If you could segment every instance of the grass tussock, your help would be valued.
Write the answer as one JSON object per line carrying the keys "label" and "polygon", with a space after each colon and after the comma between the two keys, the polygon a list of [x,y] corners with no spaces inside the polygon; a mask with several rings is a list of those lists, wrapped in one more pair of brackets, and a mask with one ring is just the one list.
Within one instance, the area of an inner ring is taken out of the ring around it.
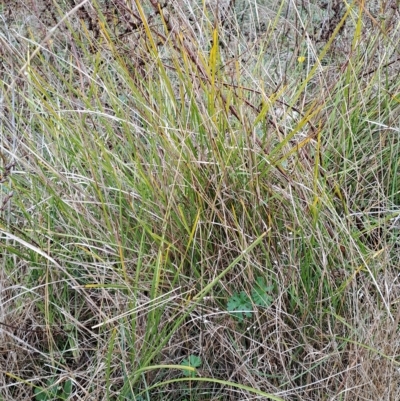
{"label": "grass tussock", "polygon": [[398,284],[400,209],[399,9],[395,1],[356,2],[291,2],[268,0],[233,2],[172,0],[164,3],[154,1],[34,1],[0,5],[1,28],[0,149],[0,400],[331,400],[394,400],[400,398]]}

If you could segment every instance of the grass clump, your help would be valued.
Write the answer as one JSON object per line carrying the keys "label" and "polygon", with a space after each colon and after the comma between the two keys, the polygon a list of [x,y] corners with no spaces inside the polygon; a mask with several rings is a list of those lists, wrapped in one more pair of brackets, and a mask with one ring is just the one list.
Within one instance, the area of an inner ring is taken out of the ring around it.
{"label": "grass clump", "polygon": [[329,5],[266,1],[219,4],[184,1],[127,3],[90,0],[79,5],[72,2],[34,2],[29,17],[22,3],[0,13],[5,23],[1,31],[2,49],[0,176],[1,245],[0,294],[1,352],[0,399],[199,400],[274,399],[318,400],[397,399],[399,390],[398,312],[399,220],[399,124],[398,63],[399,34],[395,8],[388,2],[376,2],[377,7],[336,1]]}

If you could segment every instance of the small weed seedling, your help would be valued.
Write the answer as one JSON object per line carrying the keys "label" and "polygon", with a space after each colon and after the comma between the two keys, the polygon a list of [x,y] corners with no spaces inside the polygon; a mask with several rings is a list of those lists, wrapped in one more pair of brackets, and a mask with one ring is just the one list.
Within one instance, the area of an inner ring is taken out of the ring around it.
{"label": "small weed seedling", "polygon": [[248,296],[243,290],[239,293],[234,293],[229,299],[227,305],[227,309],[233,316],[237,318],[239,322],[243,322],[245,317],[250,318],[253,312],[253,305],[264,307],[269,307],[272,302],[272,298],[269,294],[272,290],[274,286],[267,286],[264,279],[258,276],[251,291],[251,296]]}
{"label": "small weed seedling", "polygon": [[[189,366],[194,368],[198,368],[201,366],[202,362],[201,358],[198,356],[194,355],[190,355],[189,357],[185,359],[181,362],[181,366]],[[193,372],[185,370],[183,372],[186,377],[194,377],[196,376],[196,372]]]}
{"label": "small weed seedling", "polygon": [[72,381],[70,380],[65,381],[64,385],[55,385],[52,378],[48,383],[48,389],[36,387],[34,392],[35,394],[35,401],[40,401],[61,400],[68,400],[72,391]]}

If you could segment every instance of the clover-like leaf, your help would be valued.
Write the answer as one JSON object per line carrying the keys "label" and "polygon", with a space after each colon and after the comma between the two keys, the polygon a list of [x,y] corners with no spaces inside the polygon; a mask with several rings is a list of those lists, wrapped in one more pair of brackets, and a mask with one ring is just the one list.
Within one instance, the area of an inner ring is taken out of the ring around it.
{"label": "clover-like leaf", "polygon": [[236,293],[231,296],[228,301],[227,306],[227,310],[241,322],[243,321],[244,316],[251,317],[253,309],[251,300],[245,292],[241,291],[240,293]]}
{"label": "clover-like leaf", "polygon": [[269,307],[272,303],[272,298],[269,294],[273,288],[273,286],[267,286],[264,279],[261,277],[257,277],[253,288],[251,292],[251,296],[253,301],[255,305],[263,307]]}
{"label": "clover-like leaf", "polygon": [[[201,358],[198,356],[194,355],[190,355],[190,356],[182,361],[180,365],[183,366],[189,366],[195,368],[197,368],[201,366],[202,362]],[[185,376],[190,377],[195,377],[196,374],[197,373],[185,370],[183,372]]]}

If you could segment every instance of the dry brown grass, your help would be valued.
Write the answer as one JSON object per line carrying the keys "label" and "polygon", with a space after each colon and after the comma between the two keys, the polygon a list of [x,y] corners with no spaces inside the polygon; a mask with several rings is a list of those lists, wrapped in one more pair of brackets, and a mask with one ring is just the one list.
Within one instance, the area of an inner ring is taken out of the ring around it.
{"label": "dry brown grass", "polygon": [[[399,147],[399,9],[395,1],[354,2],[349,10],[344,2],[206,2],[199,4],[183,0],[136,2],[90,0],[68,15],[79,2],[20,1],[1,4],[1,40],[0,225],[2,248],[0,274],[0,400],[238,400],[267,399],[267,393],[284,400],[400,400],[399,319]],[[243,291],[250,296],[258,276],[273,288],[269,307],[254,306],[252,316],[240,321],[226,309],[230,297]],[[192,379],[179,367],[193,354],[203,361]],[[67,17],[54,32],[48,30]]]}

